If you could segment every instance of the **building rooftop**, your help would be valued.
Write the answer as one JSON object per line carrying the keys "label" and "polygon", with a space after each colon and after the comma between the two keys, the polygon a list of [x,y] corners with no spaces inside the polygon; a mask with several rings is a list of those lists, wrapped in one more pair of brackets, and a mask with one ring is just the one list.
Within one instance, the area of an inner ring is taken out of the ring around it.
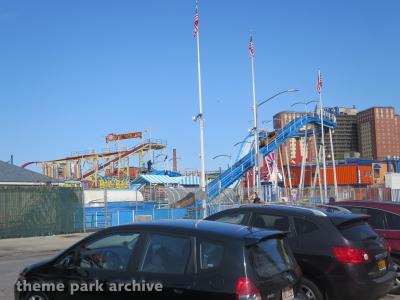
{"label": "building rooftop", "polygon": [[0,161],[0,184],[37,184],[56,183],[60,182],[59,180],[46,176],[40,174],[36,172],[19,167],[2,161]]}

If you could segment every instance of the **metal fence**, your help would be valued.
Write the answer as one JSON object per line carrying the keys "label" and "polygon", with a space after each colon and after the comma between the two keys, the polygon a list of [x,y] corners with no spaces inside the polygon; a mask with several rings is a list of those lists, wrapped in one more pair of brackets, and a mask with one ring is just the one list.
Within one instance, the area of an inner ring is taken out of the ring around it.
{"label": "metal fence", "polygon": [[[107,226],[114,226],[152,220],[197,219],[203,219],[203,210],[202,206],[201,195],[205,195],[197,188],[176,188],[171,187],[160,190],[154,190],[144,197],[145,201],[126,203],[109,203],[106,210],[104,206],[92,207],[86,207],[85,223],[87,228],[103,228]],[[324,193],[320,191],[319,187],[315,188],[306,188],[302,190],[279,187],[274,187],[271,185],[263,185],[259,195],[261,201],[270,202],[283,202],[295,205],[313,205],[323,203]],[[397,201],[393,197],[394,191],[382,186],[363,187],[338,186],[338,198],[336,200],[334,187],[328,187],[328,201],[330,197],[335,197],[335,201],[346,200],[363,200],[386,201]],[[248,203],[253,203],[255,189],[238,188],[236,189],[224,189],[215,199],[208,199],[206,207],[206,214],[209,215],[227,209],[239,206]]]}
{"label": "metal fence", "polygon": [[84,231],[84,211],[83,194],[81,189],[56,187],[50,186],[0,186],[0,238],[24,237],[31,236],[48,235],[79,232]]}

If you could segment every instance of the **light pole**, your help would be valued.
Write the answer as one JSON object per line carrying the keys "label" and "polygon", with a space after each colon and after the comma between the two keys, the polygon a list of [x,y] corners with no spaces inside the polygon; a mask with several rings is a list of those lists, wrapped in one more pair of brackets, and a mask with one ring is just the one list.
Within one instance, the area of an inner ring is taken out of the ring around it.
{"label": "light pole", "polygon": [[292,104],[291,107],[293,107],[297,105],[302,104],[305,106],[305,112],[307,116],[308,112],[307,106],[311,103],[319,103],[319,101],[317,100],[310,100],[312,101],[304,102],[297,102]]}
{"label": "light pole", "polygon": [[253,128],[254,134],[255,158],[255,190],[259,196],[260,194],[260,189],[261,183],[260,185],[259,162],[260,158],[259,157],[259,145],[258,124],[258,108],[260,107],[269,101],[282,94],[292,92],[296,92],[300,90],[296,89],[289,89],[277,93],[270,97],[256,104],[255,100],[253,104],[254,120],[254,124]]}
{"label": "light pole", "polygon": [[154,164],[154,150],[153,152],[152,150],[152,140],[151,142],[152,136],[152,129],[150,128],[146,128],[145,130],[144,128],[144,132],[148,133],[149,135],[149,150],[150,160],[152,160]]}

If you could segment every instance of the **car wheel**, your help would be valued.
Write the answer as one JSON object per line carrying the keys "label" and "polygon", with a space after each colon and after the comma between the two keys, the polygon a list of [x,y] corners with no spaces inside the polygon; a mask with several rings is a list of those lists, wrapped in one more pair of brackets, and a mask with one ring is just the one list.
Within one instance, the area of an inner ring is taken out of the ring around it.
{"label": "car wheel", "polygon": [[390,293],[395,294],[400,294],[400,261],[396,259],[394,259],[393,262],[394,267],[396,272],[395,283],[393,288]]}
{"label": "car wheel", "polygon": [[300,288],[301,292],[303,293],[307,300],[323,300],[324,298],[322,293],[316,284],[312,281],[307,278],[302,278]]}
{"label": "car wheel", "polygon": [[32,293],[28,295],[27,295],[25,299],[26,300],[49,300],[49,299],[45,294],[41,293]]}

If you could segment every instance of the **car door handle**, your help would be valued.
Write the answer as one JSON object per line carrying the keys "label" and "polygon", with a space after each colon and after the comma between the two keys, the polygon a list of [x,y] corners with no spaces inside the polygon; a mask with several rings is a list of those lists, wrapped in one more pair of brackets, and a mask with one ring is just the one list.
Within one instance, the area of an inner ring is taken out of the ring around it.
{"label": "car door handle", "polygon": [[185,292],[183,290],[179,289],[174,289],[174,291],[173,289],[174,293],[178,294],[182,294]]}

